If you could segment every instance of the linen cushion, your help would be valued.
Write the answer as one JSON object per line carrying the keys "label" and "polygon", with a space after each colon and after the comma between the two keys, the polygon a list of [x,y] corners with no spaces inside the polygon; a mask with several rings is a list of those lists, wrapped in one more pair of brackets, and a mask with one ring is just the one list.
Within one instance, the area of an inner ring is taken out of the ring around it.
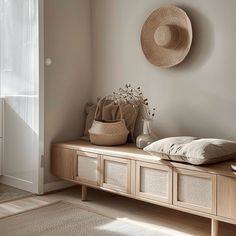
{"label": "linen cushion", "polygon": [[201,139],[194,137],[184,136],[179,137],[172,137],[159,140],[155,142],[144,148],[144,150],[163,159],[167,160],[171,160],[181,162],[185,162],[197,165],[207,164],[219,162],[230,159],[236,158],[236,142],[220,139],[207,138]]}

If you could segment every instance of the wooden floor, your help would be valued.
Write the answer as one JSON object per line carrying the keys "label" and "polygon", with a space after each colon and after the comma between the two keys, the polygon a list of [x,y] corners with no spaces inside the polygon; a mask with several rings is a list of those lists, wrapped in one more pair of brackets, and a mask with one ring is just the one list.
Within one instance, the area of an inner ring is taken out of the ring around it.
{"label": "wooden floor", "polygon": [[32,193],[27,192],[10,186],[6,185],[0,183],[0,203],[2,203],[8,201],[17,199],[22,198],[29,196],[33,195],[32,194]]}
{"label": "wooden floor", "polygon": [[2,203],[0,203],[0,220],[3,218],[13,215],[17,214],[30,210],[44,206],[45,206],[51,203],[49,200],[44,201],[40,199],[36,196],[32,196],[32,197],[21,198],[21,199],[11,201]]}
{"label": "wooden floor", "polygon": [[[14,202],[10,202],[11,208],[15,205],[18,210],[20,205],[20,211],[23,211],[25,206],[27,206],[27,210],[38,207],[42,204],[43,205],[60,200],[62,200],[80,205],[84,208],[96,212],[114,219],[120,219],[157,230],[165,235],[176,236],[210,236],[210,220],[208,219],[177,211],[161,207],[131,199],[96,190],[90,189],[88,191],[88,201],[82,202],[81,199],[81,186],[76,186],[65,190],[41,196],[36,196],[33,201],[32,198],[19,200]],[[224,223],[220,223],[220,236],[236,236],[236,226]],[[0,212],[1,214],[1,207]]]}
{"label": "wooden floor", "polygon": [[[39,199],[50,202],[60,200],[62,200],[81,205],[93,211],[115,219],[121,219],[143,225],[147,227],[158,229],[160,232],[167,233],[174,236],[191,236],[195,235],[202,236],[210,236],[210,220],[205,218],[161,207],[128,198],[110,194],[102,191],[91,189],[88,190],[88,201],[82,202],[81,199],[81,186],[77,186],[72,188],[42,196]],[[224,223],[220,223],[220,236],[236,236],[236,226]]]}

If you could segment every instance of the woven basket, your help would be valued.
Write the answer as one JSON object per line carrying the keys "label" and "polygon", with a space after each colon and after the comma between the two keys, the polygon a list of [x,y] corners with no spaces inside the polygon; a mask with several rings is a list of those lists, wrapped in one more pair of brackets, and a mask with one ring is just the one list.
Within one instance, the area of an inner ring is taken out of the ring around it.
{"label": "woven basket", "polygon": [[[121,116],[121,120],[115,121],[97,121],[99,120],[94,119],[92,126],[89,130],[90,138],[90,142],[93,144],[97,145],[112,146],[117,145],[121,145],[126,143],[129,132],[126,126],[125,122],[122,117],[122,113],[121,108],[119,105],[119,109]],[[96,118],[97,113],[98,109],[97,109],[95,113],[95,118]]]}
{"label": "woven basket", "polygon": [[112,122],[108,122],[98,121],[94,120],[92,126],[89,130],[90,138],[91,143],[98,145],[102,145],[109,146],[125,144],[127,140],[127,137],[129,132],[127,128],[126,127],[124,120]]}

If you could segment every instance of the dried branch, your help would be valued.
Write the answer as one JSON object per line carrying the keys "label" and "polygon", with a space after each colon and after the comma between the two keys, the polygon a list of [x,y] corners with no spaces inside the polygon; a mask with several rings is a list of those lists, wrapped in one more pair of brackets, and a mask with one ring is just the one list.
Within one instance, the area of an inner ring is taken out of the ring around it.
{"label": "dried branch", "polygon": [[128,102],[136,105],[143,104],[144,106],[145,118],[150,119],[154,118],[156,111],[156,109],[154,108],[150,109],[148,99],[144,96],[142,91],[140,87],[136,88],[132,87],[131,84],[126,84],[124,88],[119,88],[118,92],[113,92],[111,99],[115,101],[115,102],[126,103]]}

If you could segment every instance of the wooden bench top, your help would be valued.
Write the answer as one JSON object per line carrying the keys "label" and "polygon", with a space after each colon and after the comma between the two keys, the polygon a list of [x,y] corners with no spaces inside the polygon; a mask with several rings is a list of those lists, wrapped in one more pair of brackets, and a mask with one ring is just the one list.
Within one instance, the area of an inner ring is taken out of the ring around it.
{"label": "wooden bench top", "polygon": [[129,144],[118,146],[100,146],[94,145],[87,141],[81,140],[75,140],[77,141],[72,141],[56,143],[55,142],[54,147],[58,147],[77,150],[77,151],[88,152],[94,153],[102,155],[110,155],[119,158],[125,158],[133,160],[143,161],[153,163],[169,166],[171,167],[182,168],[190,170],[201,171],[210,173],[223,175],[231,177],[236,177],[236,173],[231,168],[231,163],[236,162],[236,160],[226,161],[220,163],[200,166],[191,165],[191,164],[180,163],[171,161],[163,160],[159,157],[150,155],[150,154],[136,147],[135,144]]}

